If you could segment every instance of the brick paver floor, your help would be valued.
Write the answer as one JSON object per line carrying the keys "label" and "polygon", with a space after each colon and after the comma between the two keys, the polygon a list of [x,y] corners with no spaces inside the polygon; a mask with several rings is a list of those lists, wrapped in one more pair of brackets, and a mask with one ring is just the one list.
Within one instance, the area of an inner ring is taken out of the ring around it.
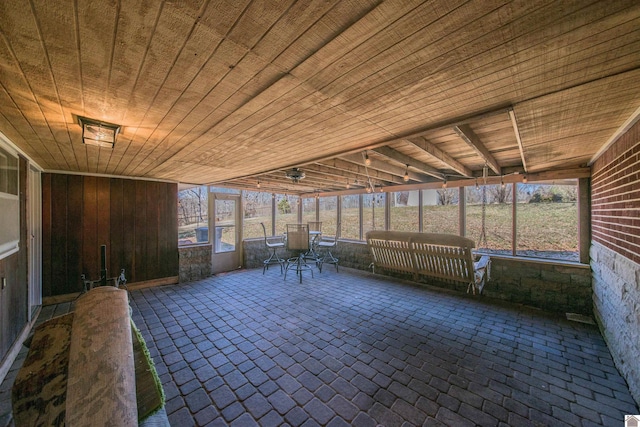
{"label": "brick paver floor", "polygon": [[597,328],[526,308],[417,286],[380,276],[347,269],[326,269],[312,279],[306,274],[301,285],[293,276],[285,282],[276,268],[263,275],[260,269],[223,274],[195,283],[131,292],[134,319],[148,341],[166,391],[168,416],[173,426],[208,425],[261,426],[294,425],[416,426],[439,425],[462,426],[560,426],[622,425],[625,415],[639,412]]}
{"label": "brick paver floor", "polygon": [[280,426],[425,426],[436,425],[463,426],[567,426],[623,425],[624,415],[640,413],[615,366],[597,327],[570,321],[559,316],[504,303],[418,286],[350,269],[316,271],[313,279],[307,274],[300,285],[294,276],[284,281],[278,270],[254,269],[223,274],[194,283],[132,291],[130,296],[134,319],[146,339],[164,386],[167,399],[166,409],[172,426]]}

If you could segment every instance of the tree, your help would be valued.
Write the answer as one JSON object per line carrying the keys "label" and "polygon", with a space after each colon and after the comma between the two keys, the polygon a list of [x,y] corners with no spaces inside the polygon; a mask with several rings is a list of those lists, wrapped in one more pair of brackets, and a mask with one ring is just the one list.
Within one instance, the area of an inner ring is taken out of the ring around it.
{"label": "tree", "polygon": [[458,191],[455,189],[444,188],[436,190],[437,196],[437,205],[449,205],[454,204],[458,202]]}
{"label": "tree", "polygon": [[538,185],[532,193],[528,203],[548,203],[571,202],[577,202],[577,187],[574,185],[548,185]]}
{"label": "tree", "polygon": [[277,203],[278,211],[282,214],[287,214],[291,213],[291,207],[287,198],[283,198]]}
{"label": "tree", "polygon": [[511,202],[512,197],[511,191],[512,185],[488,185],[487,188],[487,203],[497,203],[501,204]]}
{"label": "tree", "polygon": [[207,186],[200,186],[189,189],[183,190],[178,193],[178,204],[180,208],[179,213],[179,223],[184,225],[202,222],[205,222],[207,217]]}
{"label": "tree", "polygon": [[398,206],[407,206],[409,198],[409,194],[411,194],[407,191],[401,191],[403,192],[399,192],[395,193],[395,205]]}

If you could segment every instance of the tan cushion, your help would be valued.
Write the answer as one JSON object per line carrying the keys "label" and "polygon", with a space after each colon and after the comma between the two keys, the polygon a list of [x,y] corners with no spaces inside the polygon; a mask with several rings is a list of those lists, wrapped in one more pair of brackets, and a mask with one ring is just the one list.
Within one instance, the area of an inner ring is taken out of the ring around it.
{"label": "tan cushion", "polygon": [[66,407],[66,425],[71,427],[82,426],[130,426],[137,425],[135,370],[127,291],[105,286],[96,288],[81,296],[76,304],[69,354]]}

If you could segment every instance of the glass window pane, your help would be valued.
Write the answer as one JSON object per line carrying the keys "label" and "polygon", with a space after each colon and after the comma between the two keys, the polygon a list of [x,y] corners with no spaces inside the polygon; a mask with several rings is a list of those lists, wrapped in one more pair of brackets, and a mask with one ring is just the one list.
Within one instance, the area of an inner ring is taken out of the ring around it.
{"label": "glass window pane", "polygon": [[240,194],[241,190],[225,187],[212,187],[214,186],[210,187],[209,191],[213,193],[228,194]]}
{"label": "glass window pane", "polygon": [[419,190],[395,192],[389,193],[390,201],[390,230],[399,231],[419,232]]}
{"label": "glass window pane", "polygon": [[[503,186],[498,184],[466,188],[466,236],[476,242],[476,249],[483,252],[508,255],[512,255],[512,185]],[[483,199],[485,200],[484,207],[484,234],[483,231]]]}
{"label": "glass window pane", "polygon": [[341,227],[340,236],[345,239],[351,239],[356,240],[360,239],[360,222],[359,215],[360,195],[346,195],[341,197]]}
{"label": "glass window pane", "polygon": [[272,193],[248,191],[243,191],[244,216],[243,231],[243,239],[252,238],[258,238],[264,236],[260,223],[264,223],[266,230],[268,236],[272,234],[271,228],[272,220]]}
{"label": "glass window pane", "polygon": [[216,253],[235,251],[236,243],[236,200],[215,199],[215,237],[214,235],[215,249],[214,247]]}
{"label": "glass window pane", "polygon": [[444,189],[432,189],[422,190],[423,194],[423,233],[432,233],[459,234],[459,190],[456,188],[446,188]]}
{"label": "glass window pane", "polygon": [[319,219],[322,223],[322,233],[330,236],[334,236],[336,232],[337,212],[337,196],[332,196],[330,197],[321,197],[319,200]]}
{"label": "glass window pane", "polygon": [[0,192],[18,196],[18,157],[0,146]]}
{"label": "glass window pane", "polygon": [[578,223],[577,182],[567,184],[557,185],[546,183],[538,183],[518,184],[516,213],[517,217],[516,232],[517,255],[544,258],[558,259],[579,262],[578,235]]}
{"label": "glass window pane", "polygon": [[275,194],[276,208],[276,235],[283,235],[286,231],[286,224],[293,224],[298,223],[298,211],[300,198],[297,196],[292,196],[281,194]]}
{"label": "glass window pane", "polygon": [[208,242],[208,193],[206,185],[178,191],[178,241],[179,245],[186,245],[190,244]]}
{"label": "glass window pane", "polygon": [[385,199],[386,193],[363,194],[363,241],[366,237],[366,233],[371,230],[385,230]]}
{"label": "glass window pane", "polygon": [[316,200],[315,196],[310,198],[302,198],[302,223],[307,223],[311,221],[316,221]]}

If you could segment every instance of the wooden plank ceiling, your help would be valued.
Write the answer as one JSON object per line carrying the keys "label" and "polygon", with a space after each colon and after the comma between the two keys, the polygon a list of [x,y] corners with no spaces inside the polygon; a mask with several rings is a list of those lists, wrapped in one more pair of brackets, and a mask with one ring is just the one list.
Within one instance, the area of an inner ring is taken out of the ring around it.
{"label": "wooden plank ceiling", "polygon": [[[15,0],[0,2],[0,131],[45,170],[151,178],[198,184],[214,183],[261,189],[282,192],[333,191],[364,187],[369,181],[377,186],[403,185],[405,172],[411,184],[480,175],[485,163],[493,175],[581,168],[640,107],[640,1],[496,1],[318,0],[314,1],[188,0],[182,1],[112,0],[73,1]],[[77,115],[122,125],[114,150],[83,145]],[[296,166],[305,172],[306,177],[297,185],[286,178],[284,171]],[[365,168],[364,150],[372,163]]]}

